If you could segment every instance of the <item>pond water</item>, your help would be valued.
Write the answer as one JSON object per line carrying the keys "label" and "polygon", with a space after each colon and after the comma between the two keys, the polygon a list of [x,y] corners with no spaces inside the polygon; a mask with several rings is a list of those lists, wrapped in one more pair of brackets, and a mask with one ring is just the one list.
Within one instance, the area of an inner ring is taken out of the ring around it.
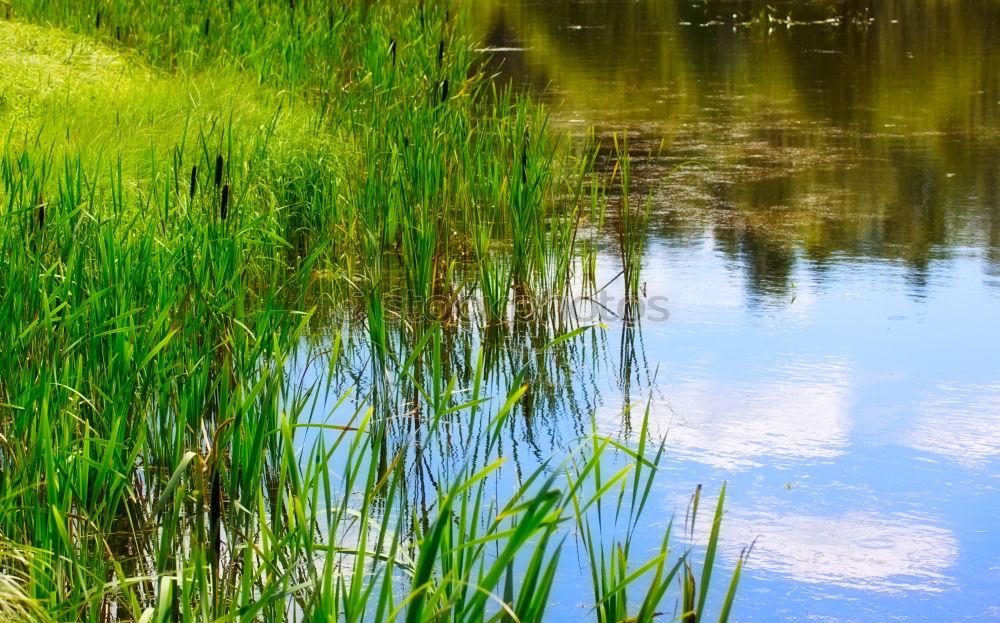
{"label": "pond water", "polygon": [[[599,137],[628,132],[637,192],[651,196],[652,213],[642,270],[647,300],[655,296],[667,313],[646,311],[633,329],[609,315],[588,360],[573,363],[553,385],[564,400],[541,400],[523,430],[512,431],[515,455],[544,457],[594,412],[603,431],[628,436],[622,405],[650,403],[650,419],[667,440],[665,467],[647,528],[652,537],[675,512],[680,517],[697,482],[714,492],[728,480],[724,557],[731,566],[742,547],[757,538],[735,613],[736,621],[1000,620],[1000,3],[983,0],[884,0],[869,2],[668,2],[661,0],[531,1],[478,0],[469,7],[495,71],[549,103],[558,126],[580,134],[593,125]],[[557,594],[568,617],[587,592],[568,576]],[[598,263],[607,280],[620,269],[610,246]]]}

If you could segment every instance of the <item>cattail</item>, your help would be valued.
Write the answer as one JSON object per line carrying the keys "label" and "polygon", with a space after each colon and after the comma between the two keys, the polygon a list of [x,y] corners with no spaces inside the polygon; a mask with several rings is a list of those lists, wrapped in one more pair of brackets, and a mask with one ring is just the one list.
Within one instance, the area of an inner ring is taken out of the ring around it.
{"label": "cattail", "polygon": [[222,220],[226,219],[228,212],[228,208],[230,192],[230,188],[229,184],[225,184],[222,189],[221,204],[220,215]]}
{"label": "cattail", "polygon": [[100,29],[101,23],[101,15],[100,11],[96,11],[96,23],[95,27],[96,29]]}
{"label": "cattail", "polygon": [[224,163],[223,158],[220,153],[216,159],[215,168],[215,173],[214,182],[216,187],[218,187],[222,184],[223,174],[223,165]]}
{"label": "cattail", "polygon": [[403,143],[405,148],[408,148],[409,146],[409,140],[407,136],[404,136],[403,139]]}
{"label": "cattail", "polygon": [[441,101],[442,105],[448,98],[449,90],[449,79],[444,79],[441,84]]}
{"label": "cattail", "polygon": [[206,38],[209,36],[210,28],[210,17],[206,17],[204,28],[204,35]]}
{"label": "cattail", "polygon": [[220,471],[217,467],[213,469],[209,515],[210,524],[214,527],[218,525],[218,523],[221,518],[221,511],[222,501]]}
{"label": "cattail", "polygon": [[437,58],[437,66],[440,70],[443,62],[444,52],[444,43],[443,38],[439,43]]}
{"label": "cattail", "polygon": [[220,471],[216,465],[213,469],[209,510],[209,520],[211,544],[211,552],[213,560],[213,566],[217,567],[220,558],[221,550],[221,532],[220,527],[222,515],[222,492]]}
{"label": "cattail", "polygon": [[395,66],[396,64],[396,57],[397,53],[396,48],[396,41],[394,38],[390,38],[389,45],[389,50],[390,52],[392,65]]}
{"label": "cattail", "polygon": [[44,227],[45,219],[45,207],[46,205],[42,194],[39,193],[36,213],[37,217],[38,228],[39,232]]}
{"label": "cattail", "polygon": [[191,170],[190,185],[190,198],[193,199],[195,195],[197,186],[197,167],[198,166],[194,165]]}

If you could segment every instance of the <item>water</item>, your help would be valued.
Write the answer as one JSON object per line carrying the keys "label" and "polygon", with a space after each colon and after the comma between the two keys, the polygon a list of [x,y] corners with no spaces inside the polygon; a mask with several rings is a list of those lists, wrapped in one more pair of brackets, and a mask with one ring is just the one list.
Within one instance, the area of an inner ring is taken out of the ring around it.
{"label": "water", "polygon": [[[650,400],[652,422],[668,439],[667,464],[647,530],[652,540],[672,513],[682,515],[693,485],[730,483],[723,555],[731,566],[742,546],[757,538],[734,618],[740,621],[1000,620],[1000,54],[1000,4],[988,0],[773,3],[772,21],[760,19],[763,2],[566,1],[479,1],[469,7],[496,71],[549,102],[558,125],[578,134],[592,124],[600,137],[628,131],[639,194],[652,193],[653,213],[644,263],[647,300],[656,298],[669,314],[646,313],[635,331],[604,315],[609,328],[593,338],[593,357],[576,362],[558,390],[572,398],[537,401],[530,423],[512,433],[514,455],[545,457],[593,410],[603,431],[628,437],[622,405]],[[588,597],[585,586],[568,576],[557,594],[567,616]],[[610,245],[599,266],[608,279],[619,270]],[[789,16],[798,23],[845,16],[838,24],[777,23]]]}

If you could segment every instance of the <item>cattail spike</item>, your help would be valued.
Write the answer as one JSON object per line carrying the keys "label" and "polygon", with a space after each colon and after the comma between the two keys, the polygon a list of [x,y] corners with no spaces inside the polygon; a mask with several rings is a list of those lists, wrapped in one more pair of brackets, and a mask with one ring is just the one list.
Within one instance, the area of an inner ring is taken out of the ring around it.
{"label": "cattail spike", "polygon": [[449,80],[445,78],[442,82],[441,95],[441,102],[442,104],[447,101],[449,92]]}
{"label": "cattail spike", "polygon": [[221,530],[222,508],[222,488],[219,468],[216,465],[213,469],[209,509],[210,543],[213,567],[213,571],[217,574],[219,560],[221,556]]}
{"label": "cattail spike", "polygon": [[394,38],[390,38],[389,49],[391,57],[392,65],[395,66],[396,64],[396,58],[397,54],[396,45],[396,41]]}
{"label": "cattail spike", "polygon": [[228,207],[230,195],[230,187],[227,183],[222,189],[221,206],[220,211],[220,215],[222,220],[226,220],[228,212]]}
{"label": "cattail spike", "polygon": [[197,167],[198,166],[194,165],[191,170],[190,185],[190,198],[193,199],[195,195],[197,187]]}
{"label": "cattail spike", "polygon": [[222,183],[224,162],[221,154],[216,158],[215,169],[215,173],[214,182],[216,187],[219,187]]}
{"label": "cattail spike", "polygon": [[437,60],[437,67],[440,69],[442,66],[444,54],[444,43],[443,38],[439,43],[438,49]]}
{"label": "cattail spike", "polygon": [[37,214],[38,230],[40,231],[44,227],[45,219],[45,208],[46,206],[43,195],[40,192],[38,198],[37,210]]}

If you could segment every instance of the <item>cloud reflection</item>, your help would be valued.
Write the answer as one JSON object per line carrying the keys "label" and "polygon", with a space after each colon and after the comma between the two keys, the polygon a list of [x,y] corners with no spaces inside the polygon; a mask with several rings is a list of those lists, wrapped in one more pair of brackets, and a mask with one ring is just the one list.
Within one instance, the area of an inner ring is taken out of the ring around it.
{"label": "cloud reflection", "polygon": [[839,517],[796,515],[747,517],[731,516],[726,519],[726,529],[731,541],[737,534],[746,542],[757,536],[749,567],[752,573],[763,571],[781,574],[799,582],[881,592],[917,591],[938,592],[952,588],[946,571],[958,560],[958,542],[950,531],[910,515],[895,514],[884,517],[862,512],[851,512]]}
{"label": "cloud reflection", "polygon": [[988,462],[1000,457],[1000,383],[989,385],[953,385],[940,387],[937,393],[924,401],[914,428],[904,435],[904,443],[912,448],[945,456],[967,467],[982,467]]}
{"label": "cloud reflection", "polygon": [[655,405],[651,416],[667,436],[667,444],[674,456],[680,456],[719,468],[730,469],[751,467],[780,458],[791,461],[837,457],[848,443],[851,424],[848,413],[851,392],[849,369],[839,362],[794,362],[786,366],[758,371],[756,380],[734,381],[723,378],[704,378],[681,381],[679,385],[667,388],[667,402]]}

